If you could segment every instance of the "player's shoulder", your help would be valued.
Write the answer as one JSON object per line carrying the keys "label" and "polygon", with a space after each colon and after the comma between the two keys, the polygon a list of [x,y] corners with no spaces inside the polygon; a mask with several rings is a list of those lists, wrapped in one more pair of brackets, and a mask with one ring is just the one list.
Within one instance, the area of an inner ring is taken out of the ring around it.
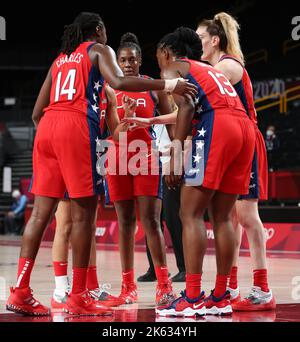
{"label": "player's shoulder", "polygon": [[172,63],[171,63],[163,69],[161,73],[161,77],[165,79],[171,79],[178,78],[180,77],[185,78],[189,72],[190,68],[190,64],[188,60],[177,60]]}
{"label": "player's shoulder", "polygon": [[198,60],[188,60],[188,61],[190,64],[190,72],[191,74],[195,74],[200,75],[198,74],[205,75],[205,71],[206,72],[210,70],[214,71],[214,67],[210,64],[205,62],[206,61]]}
{"label": "player's shoulder", "polygon": [[235,59],[231,58],[226,58],[219,62],[218,63],[217,65],[223,69],[230,71],[237,72],[242,72],[244,69],[241,63]]}
{"label": "player's shoulder", "polygon": [[114,53],[114,51],[110,46],[98,43],[96,43],[91,47],[91,51],[101,53]]}

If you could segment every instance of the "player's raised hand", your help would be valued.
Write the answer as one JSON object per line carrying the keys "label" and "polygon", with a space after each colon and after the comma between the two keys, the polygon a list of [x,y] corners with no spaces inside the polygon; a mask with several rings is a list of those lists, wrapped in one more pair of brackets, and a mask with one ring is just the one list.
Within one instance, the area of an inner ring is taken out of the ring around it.
{"label": "player's raised hand", "polygon": [[122,99],[122,103],[125,113],[125,117],[133,117],[135,115],[135,111],[137,106],[136,100],[133,99],[126,95],[123,95]]}

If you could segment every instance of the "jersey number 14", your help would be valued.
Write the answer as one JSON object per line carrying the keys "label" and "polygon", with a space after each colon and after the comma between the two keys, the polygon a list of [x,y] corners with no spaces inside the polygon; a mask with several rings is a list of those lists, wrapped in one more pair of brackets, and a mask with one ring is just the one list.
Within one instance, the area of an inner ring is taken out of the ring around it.
{"label": "jersey number 14", "polygon": [[62,72],[59,72],[57,76],[57,80],[55,90],[55,102],[59,101],[60,96],[63,95],[67,95],[67,100],[72,100],[76,91],[75,87],[74,89],[76,73],[76,69],[70,69],[68,73],[62,86],[61,88],[61,84]]}

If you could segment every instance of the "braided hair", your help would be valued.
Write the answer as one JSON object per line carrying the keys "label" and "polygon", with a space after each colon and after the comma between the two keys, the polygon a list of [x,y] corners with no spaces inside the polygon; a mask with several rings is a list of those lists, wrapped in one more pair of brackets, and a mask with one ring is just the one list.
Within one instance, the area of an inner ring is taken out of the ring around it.
{"label": "braided hair", "polygon": [[200,39],[194,30],[186,27],[179,27],[173,32],[168,34],[162,38],[158,44],[158,48],[164,48],[164,47],[168,48],[178,57],[186,57],[190,59],[196,60],[200,60],[202,53],[202,44]]}
{"label": "braided hair", "polygon": [[121,50],[125,48],[135,49],[140,58],[142,54],[142,53],[140,45],[137,37],[135,34],[128,32],[124,34],[123,34],[120,41],[120,45],[117,51],[117,55],[119,56]]}
{"label": "braided hair", "polygon": [[70,56],[71,53],[75,51],[78,46],[83,42],[94,35],[96,31],[96,27],[99,26],[104,27],[104,23],[99,15],[95,13],[85,12],[81,12],[75,19],[73,23],[65,26],[64,34],[61,39],[62,40],[62,44],[59,52]]}

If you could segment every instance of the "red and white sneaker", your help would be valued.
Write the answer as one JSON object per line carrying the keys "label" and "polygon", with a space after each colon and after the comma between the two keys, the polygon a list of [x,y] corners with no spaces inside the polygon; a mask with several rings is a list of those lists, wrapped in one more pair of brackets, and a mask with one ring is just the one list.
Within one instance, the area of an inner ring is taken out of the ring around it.
{"label": "red and white sneaker", "polygon": [[6,306],[7,310],[26,315],[33,316],[46,316],[50,315],[50,309],[44,306],[38,301],[33,297],[31,288],[27,287],[28,288],[16,288],[10,287],[10,295],[7,301]]}
{"label": "red and white sneaker", "polygon": [[170,279],[167,284],[158,284],[156,288],[156,306],[166,306],[170,304],[177,298],[175,293],[173,292],[172,283]]}
{"label": "red and white sneaker", "polygon": [[63,311],[72,315],[79,315],[104,316],[113,314],[113,310],[103,305],[99,301],[95,301],[87,290],[77,294],[71,294],[69,295],[64,308]]}
{"label": "red and white sneaker", "polygon": [[119,297],[119,298],[122,302],[122,304],[132,304],[136,302],[137,302],[138,298],[137,289],[137,287],[135,283],[129,284],[127,284],[123,282],[122,285],[121,293]]}
{"label": "red and white sneaker", "polygon": [[89,292],[92,298],[100,302],[104,305],[108,307],[115,307],[124,304],[123,300],[118,297],[112,295],[107,291],[105,290],[111,287],[109,284],[104,284],[100,287],[92,290],[89,290]]}
{"label": "red and white sneaker", "polygon": [[231,315],[232,313],[232,308],[230,300],[230,294],[227,290],[223,296],[218,298],[213,295],[213,291],[212,291],[210,296],[205,299],[204,304],[206,308],[206,314],[215,315]]}
{"label": "red and white sneaker", "polygon": [[228,286],[227,291],[229,291],[230,295],[230,300],[231,304],[238,302],[242,301],[241,300],[241,297],[239,287],[236,288],[238,289],[233,289],[229,287]]}
{"label": "red and white sneaker", "polygon": [[276,308],[276,302],[271,290],[267,292],[262,291],[260,287],[253,286],[251,291],[249,295],[243,300],[232,305],[234,311],[256,311],[275,310]]}
{"label": "red and white sneaker", "polygon": [[55,291],[51,299],[51,309],[59,310],[63,310],[65,306],[68,296],[68,294],[66,293],[63,295],[57,294]]}
{"label": "red and white sneaker", "polygon": [[206,314],[206,309],[204,300],[205,298],[204,292],[201,293],[199,297],[195,299],[191,299],[186,296],[186,291],[181,291],[181,297],[174,300],[169,305],[161,306],[156,307],[156,314],[163,317],[174,316],[190,317],[197,316],[202,316]]}

